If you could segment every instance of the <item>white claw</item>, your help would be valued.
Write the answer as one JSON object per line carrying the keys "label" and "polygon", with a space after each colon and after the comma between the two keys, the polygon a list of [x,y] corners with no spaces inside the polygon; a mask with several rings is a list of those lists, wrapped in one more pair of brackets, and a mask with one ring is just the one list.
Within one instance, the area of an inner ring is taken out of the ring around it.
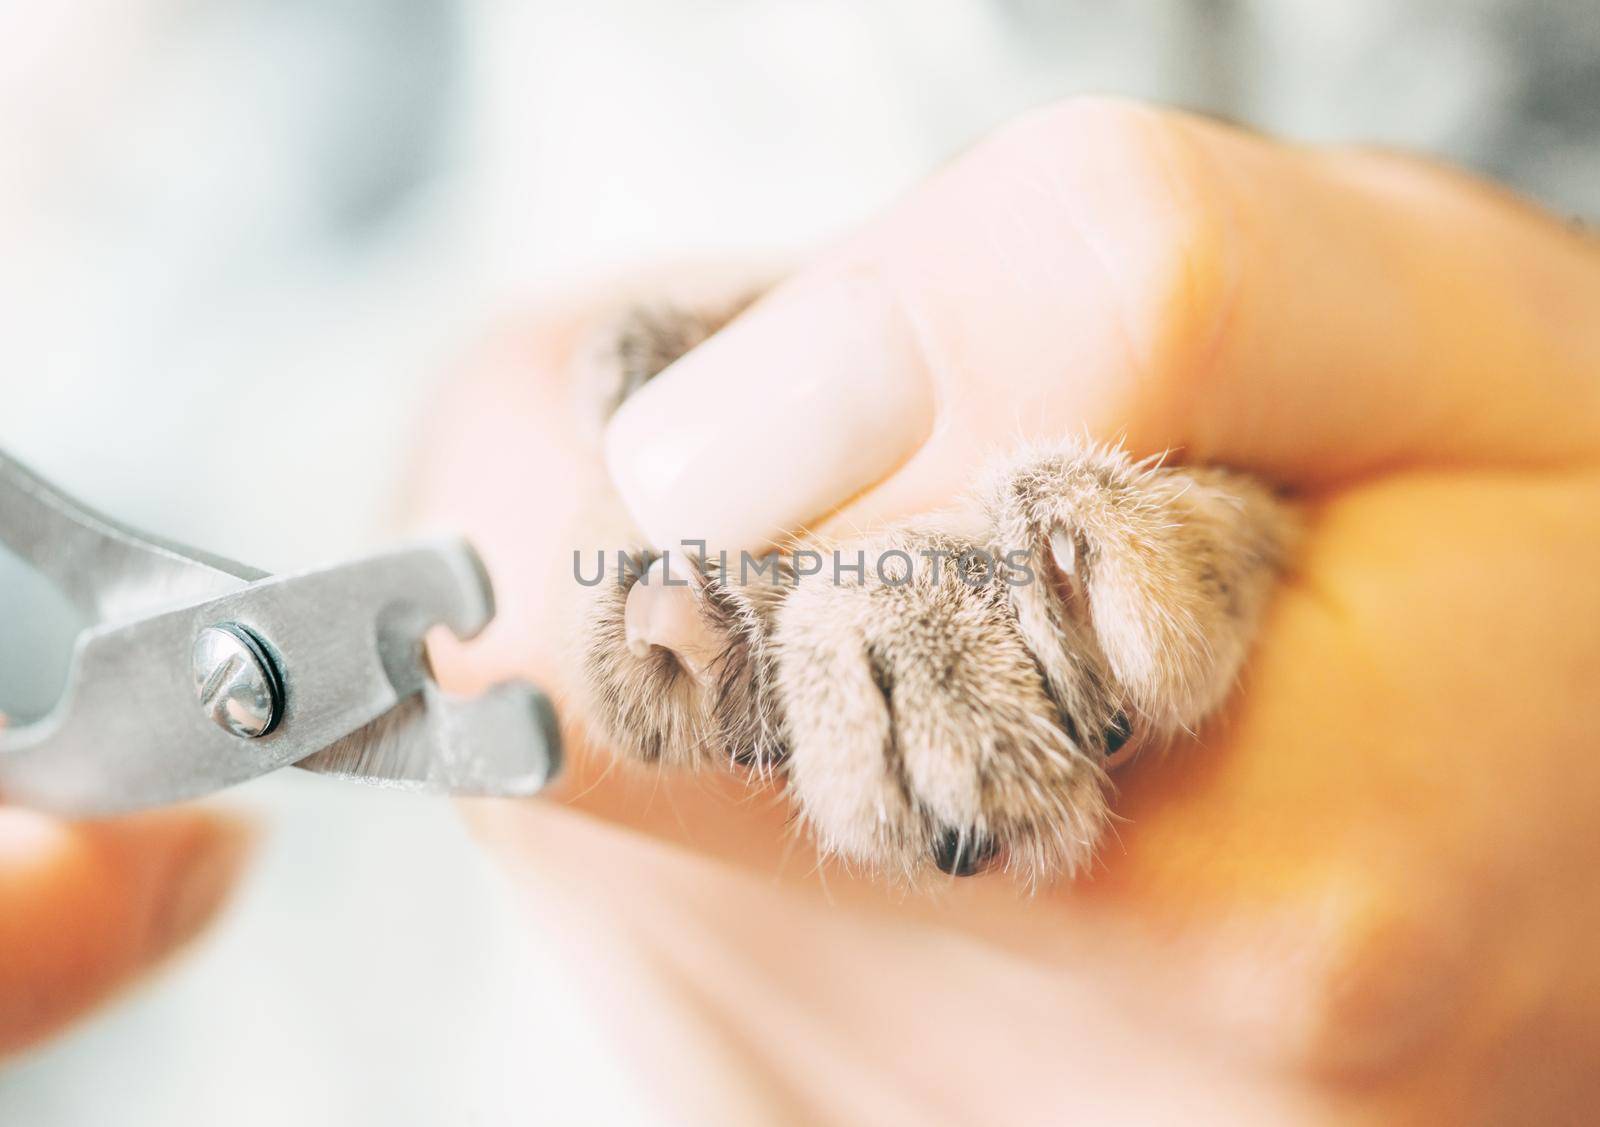
{"label": "white claw", "polygon": [[1064,529],[1057,528],[1051,532],[1050,543],[1053,558],[1062,575],[1069,578],[1075,575],[1077,555],[1075,541]]}

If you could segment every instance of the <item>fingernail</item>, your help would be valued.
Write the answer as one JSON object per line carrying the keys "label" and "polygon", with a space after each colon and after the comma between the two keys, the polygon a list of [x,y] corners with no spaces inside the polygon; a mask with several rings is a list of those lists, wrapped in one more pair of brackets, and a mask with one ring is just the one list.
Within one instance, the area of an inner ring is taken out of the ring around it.
{"label": "fingernail", "polygon": [[904,316],[879,283],[865,279],[799,284],[774,294],[635,393],[611,419],[604,444],[611,478],[640,530],[658,547],[676,547],[684,541],[706,541],[710,551],[764,547],[824,515],[890,475],[920,447],[932,428],[935,409],[934,389]]}

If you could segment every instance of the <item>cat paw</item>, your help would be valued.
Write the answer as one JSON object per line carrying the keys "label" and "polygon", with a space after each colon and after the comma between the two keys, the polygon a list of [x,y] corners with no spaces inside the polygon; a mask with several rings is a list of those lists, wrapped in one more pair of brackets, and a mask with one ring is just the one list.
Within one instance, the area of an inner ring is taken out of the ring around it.
{"label": "cat paw", "polygon": [[[870,869],[913,879],[934,869],[961,876],[998,867],[1036,885],[1088,864],[1109,816],[1107,772],[1134,754],[1197,727],[1229,695],[1294,537],[1293,513],[1257,481],[1226,471],[1135,462],[1119,449],[1069,441],[1019,452],[988,474],[971,506],[848,546],[801,546],[751,582],[747,562],[639,552],[592,594],[582,656],[592,718],[607,743],[628,758],[689,767],[735,763],[780,776],[822,850]],[[728,317],[636,310],[613,335],[603,399],[609,410]]]}
{"label": "cat paw", "polygon": [[776,679],[770,638],[774,610],[784,595],[786,572],[779,563],[770,578],[753,583],[724,572],[718,562],[677,553],[638,552],[617,557],[615,573],[606,575],[604,565],[584,617],[582,658],[590,718],[613,749],[627,758],[684,767],[734,763],[763,766],[782,759],[781,726],[772,695]]}
{"label": "cat paw", "polygon": [[1071,441],[1020,453],[992,469],[979,494],[996,542],[1025,553],[1027,568],[1039,581],[1012,585],[1007,592],[1019,627],[1062,708],[1079,721],[1106,726],[1116,717],[1147,743],[1193,729],[1228,696],[1254,639],[1264,606],[1278,579],[1295,528],[1290,510],[1269,490],[1246,476],[1211,468],[1167,468],[1154,460],[1136,462],[1118,448]]}
{"label": "cat paw", "polygon": [[835,550],[852,564],[865,559],[861,581],[837,582],[823,574],[800,583],[780,608],[774,626],[778,696],[785,722],[787,782],[803,821],[824,851],[872,869],[914,880],[931,866],[956,876],[1002,867],[1030,882],[1077,870],[1088,860],[1108,814],[1101,748],[1079,738],[1051,695],[1012,613],[1007,593],[1010,575],[985,542],[922,528]]}

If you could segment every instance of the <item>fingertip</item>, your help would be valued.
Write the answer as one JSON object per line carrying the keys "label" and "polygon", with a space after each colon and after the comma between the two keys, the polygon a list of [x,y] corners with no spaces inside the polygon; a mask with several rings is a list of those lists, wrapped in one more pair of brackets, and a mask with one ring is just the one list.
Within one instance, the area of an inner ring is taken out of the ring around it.
{"label": "fingertip", "polygon": [[623,404],[606,428],[605,454],[608,471],[631,516],[656,547],[704,540],[712,550],[762,547],[826,514],[894,472],[922,445],[933,428],[936,400],[932,381],[903,311],[883,281],[873,275],[826,272],[786,285],[668,369]]}
{"label": "fingertip", "polygon": [[151,966],[197,935],[222,909],[261,834],[258,824],[238,812],[199,808],[162,811],[79,827],[108,880],[115,879],[127,890],[128,936],[135,966]]}
{"label": "fingertip", "polygon": [[111,821],[70,824],[20,809],[0,809],[0,1055],[46,1036],[160,962],[199,933],[222,909],[258,835],[254,825],[237,814],[197,808],[163,811]]}

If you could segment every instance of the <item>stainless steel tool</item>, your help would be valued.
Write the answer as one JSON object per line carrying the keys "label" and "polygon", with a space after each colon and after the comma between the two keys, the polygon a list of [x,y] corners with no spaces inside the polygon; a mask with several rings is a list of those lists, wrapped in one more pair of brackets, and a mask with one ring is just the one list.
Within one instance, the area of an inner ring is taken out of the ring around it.
{"label": "stainless steel tool", "polygon": [[553,775],[559,763],[559,735],[553,711],[545,695],[523,683],[505,683],[474,699],[443,694],[432,677],[423,641],[426,630],[443,623],[462,639],[477,635],[494,615],[490,584],[476,553],[462,540],[425,544],[298,574],[275,576],[139,533],[90,510],[0,452],[0,540],[59,587],[93,623],[78,638],[67,683],[52,713],[33,724],[0,729],[0,800],[70,815],[106,814],[190,799],[289,765],[350,780],[454,794],[510,796],[533,793]]}

